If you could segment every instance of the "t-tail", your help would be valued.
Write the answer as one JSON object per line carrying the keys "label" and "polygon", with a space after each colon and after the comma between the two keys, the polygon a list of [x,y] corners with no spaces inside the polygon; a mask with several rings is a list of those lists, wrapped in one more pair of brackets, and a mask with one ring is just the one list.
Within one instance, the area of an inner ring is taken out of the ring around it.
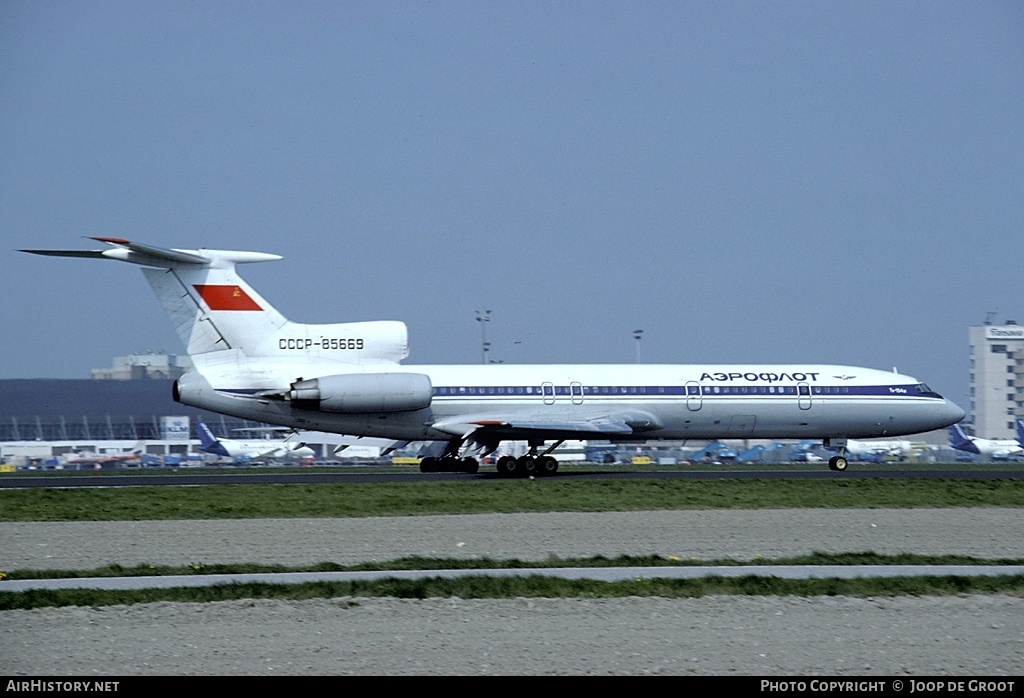
{"label": "t-tail", "polygon": [[1017,441],[1020,446],[1024,449],[1024,419],[1018,418],[1015,421],[1016,427]]}
{"label": "t-tail", "polygon": [[280,255],[247,251],[167,249],[111,237],[94,237],[111,248],[102,250],[22,250],[33,254],[119,260],[139,265],[176,329],[190,357],[222,351],[236,351],[249,358],[315,359],[320,358],[359,363],[399,362],[408,356],[408,332],[403,322],[382,321],[310,325],[290,322],[237,274],[236,265],[279,260]]}

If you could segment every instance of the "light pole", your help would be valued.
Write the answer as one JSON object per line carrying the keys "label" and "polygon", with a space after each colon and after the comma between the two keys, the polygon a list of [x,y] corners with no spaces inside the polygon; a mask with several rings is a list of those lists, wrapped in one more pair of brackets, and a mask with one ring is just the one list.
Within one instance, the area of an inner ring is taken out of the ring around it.
{"label": "light pole", "polygon": [[486,323],[490,321],[490,316],[491,310],[482,311],[476,310],[476,320],[480,323],[481,329],[482,353],[482,363],[487,365],[487,353],[489,350],[489,344],[486,340]]}
{"label": "light pole", "polygon": [[642,337],[643,331],[642,329],[638,329],[633,332],[634,339],[636,340],[635,351],[636,352],[635,357],[636,363],[640,363],[640,341]]}

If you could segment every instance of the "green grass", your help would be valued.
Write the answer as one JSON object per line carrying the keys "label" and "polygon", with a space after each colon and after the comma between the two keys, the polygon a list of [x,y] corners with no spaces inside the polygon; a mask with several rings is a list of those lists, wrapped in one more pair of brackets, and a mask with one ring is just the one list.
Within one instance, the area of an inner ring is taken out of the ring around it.
{"label": "green grass", "polygon": [[372,581],[318,582],[294,584],[240,583],[193,588],[189,587],[114,591],[81,589],[73,590],[37,590],[0,594],[0,610],[20,610],[60,606],[101,606],[161,602],[203,602],[248,599],[283,599],[294,600],[332,598],[343,604],[359,604],[359,597],[393,597],[409,599],[422,599],[434,597],[471,599],[518,598],[565,598],[596,599],[626,597],[693,598],[711,595],[846,596],[950,595],[1007,593],[1019,595],[1024,592],[1024,574],[989,577],[935,576],[896,578],[825,579],[795,580],[752,575],[740,577],[711,577],[696,579],[653,578],[619,582],[604,582],[588,580],[565,580],[537,575],[491,578],[478,576],[449,579],[439,577],[411,580],[391,578]]}
{"label": "green grass", "polygon": [[534,480],[499,480],[429,481],[390,483],[333,483],[298,485],[220,485],[185,487],[155,486],[127,488],[35,488],[0,490],[0,521],[114,521],[135,520],[360,517],[529,512],[581,512],[700,509],[1010,507],[1024,507],[1024,480],[894,479],[765,480],[750,479],[682,480],[580,480],[539,478]]}
{"label": "green grass", "polygon": [[371,562],[348,565],[330,562],[302,565],[215,564],[195,563],[185,566],[162,566],[141,564],[130,567],[115,564],[88,570],[35,570],[27,569],[12,571],[3,577],[8,580],[183,576],[240,574],[431,570],[467,570],[626,567],[762,566],[773,565],[971,565],[980,566],[1003,565],[1024,565],[1024,560],[979,558],[959,555],[926,556],[913,554],[883,555],[871,552],[853,553],[816,553],[789,558],[769,559],[759,557],[749,561],[731,559],[709,560],[687,559],[657,555],[577,558],[550,557],[540,561],[441,558],[411,557],[401,558],[388,562]]}
{"label": "green grass", "polygon": [[[247,599],[294,599],[337,598],[340,603],[357,604],[360,597],[391,597],[417,599],[436,597],[472,599],[489,598],[570,598],[591,599],[625,597],[693,598],[710,595],[874,596],[980,594],[1024,594],[1024,575],[974,576],[955,575],[896,578],[819,579],[793,580],[752,574],[739,577],[714,576],[694,579],[648,578],[617,582],[559,579],[539,573],[512,577],[469,576],[451,579],[435,577],[412,580],[392,578],[343,582],[312,582],[296,584],[229,583],[200,587],[155,588],[136,590],[36,590],[0,593],[0,610],[23,610],[61,606],[101,606],[161,602],[202,602]],[[347,566],[331,563],[294,567],[275,565],[195,565],[184,567],[162,567],[143,565],[128,568],[112,565],[92,570],[46,571],[21,570],[10,574],[9,579],[29,579],[311,572],[379,570],[466,569],[538,569],[556,567],[659,567],[705,565],[954,565],[1020,565],[1024,561],[979,559],[962,556],[881,555],[869,553],[817,554],[773,560],[757,559],[746,563],[733,560],[696,561],[653,556],[624,556],[616,558],[557,559],[534,562],[515,560],[459,560],[411,557],[384,563],[369,563]]]}

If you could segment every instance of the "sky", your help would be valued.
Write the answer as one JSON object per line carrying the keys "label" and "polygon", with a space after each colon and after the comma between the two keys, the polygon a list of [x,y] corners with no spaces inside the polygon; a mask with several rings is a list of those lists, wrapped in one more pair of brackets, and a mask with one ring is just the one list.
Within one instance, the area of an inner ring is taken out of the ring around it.
{"label": "sky", "polygon": [[486,337],[490,360],[513,363],[832,363],[906,372],[966,407],[969,369],[968,326],[1024,319],[1020,246],[1024,229],[1024,4],[1017,2],[578,1],[125,1],[6,0],[0,4],[0,229],[2,236],[0,378],[80,378],[128,353],[184,350],[137,267],[116,262],[39,257],[16,251],[23,248],[101,248],[87,236],[117,236],[165,247],[254,250],[282,254],[282,261],[242,267],[245,278],[289,319],[304,323],[402,319],[410,331],[411,363],[480,363]]}

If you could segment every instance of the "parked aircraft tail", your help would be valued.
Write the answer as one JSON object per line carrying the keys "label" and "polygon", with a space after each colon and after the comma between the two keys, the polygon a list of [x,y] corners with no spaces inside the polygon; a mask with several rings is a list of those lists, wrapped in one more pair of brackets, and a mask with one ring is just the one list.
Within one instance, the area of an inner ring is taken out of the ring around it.
{"label": "parked aircraft tail", "polygon": [[1017,441],[1020,446],[1024,449],[1024,419],[1018,418],[1015,421],[1016,427]]}
{"label": "parked aircraft tail", "polygon": [[209,453],[224,456],[229,456],[229,453],[214,435],[205,423],[199,421],[198,426],[198,431],[200,439],[200,450]]}
{"label": "parked aircraft tail", "polygon": [[971,450],[972,442],[970,438],[965,433],[959,423],[949,427],[950,436],[949,437],[949,443],[954,449],[961,450]]}

